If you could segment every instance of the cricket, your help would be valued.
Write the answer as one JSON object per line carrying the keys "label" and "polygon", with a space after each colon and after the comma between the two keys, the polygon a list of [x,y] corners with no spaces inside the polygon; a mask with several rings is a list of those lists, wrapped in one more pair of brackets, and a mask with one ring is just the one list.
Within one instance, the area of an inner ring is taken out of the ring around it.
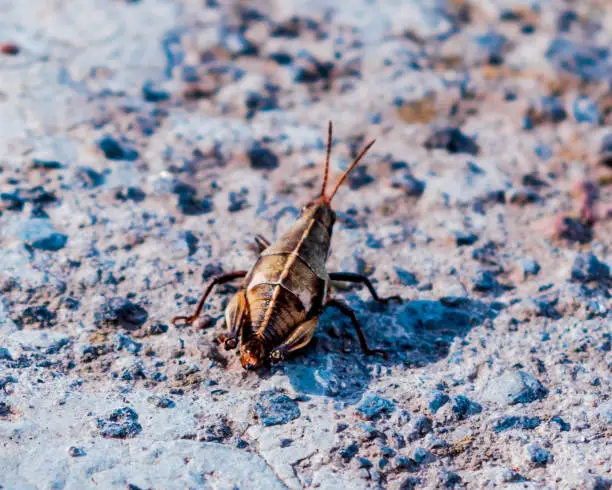
{"label": "cricket", "polygon": [[328,139],[323,181],[320,194],[313,200],[302,207],[301,212],[296,221],[274,244],[258,234],[255,239],[259,255],[251,270],[242,270],[221,274],[211,279],[199,300],[193,315],[173,317],[172,324],[182,321],[186,324],[192,324],[199,316],[207,298],[215,286],[235,280],[243,279],[239,290],[232,298],[225,309],[225,322],[230,334],[220,339],[226,350],[233,350],[240,344],[240,359],[242,367],[247,370],[253,370],[268,362],[273,364],[281,362],[289,355],[307,346],[312,339],[322,313],[329,307],[336,308],[350,319],[364,354],[387,356],[383,350],[370,348],[355,312],[348,304],[330,295],[330,281],[344,281],[363,284],[367,287],[375,301],[385,304],[391,300],[402,301],[399,296],[380,298],[367,276],[349,272],[328,272],[326,264],[329,254],[333,227],[337,217],[331,206],[334,196],[347,177],[374,144],[375,139],[365,146],[337,181],[331,191],[327,194],[332,143],[332,124],[330,120],[328,127]]}

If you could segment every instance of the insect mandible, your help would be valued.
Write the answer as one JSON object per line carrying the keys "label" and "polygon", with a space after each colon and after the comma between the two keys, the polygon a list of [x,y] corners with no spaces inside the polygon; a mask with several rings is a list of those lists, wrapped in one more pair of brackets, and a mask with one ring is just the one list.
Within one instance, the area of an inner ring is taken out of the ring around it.
{"label": "insect mandible", "polygon": [[240,343],[240,357],[243,368],[252,369],[259,367],[267,360],[275,364],[283,360],[287,355],[304,347],[310,342],[318,324],[320,316],[327,307],[334,307],[350,318],[358,337],[361,348],[366,355],[385,354],[382,350],[370,349],[355,313],[347,304],[330,296],[329,289],[330,281],[345,281],[364,284],[377,302],[385,303],[393,299],[401,301],[399,296],[380,298],[368,278],[360,274],[345,272],[328,272],[326,266],[336,214],[331,207],[331,202],[339,187],[375,142],[371,141],[358,155],[348,168],[340,177],[330,193],[326,194],[328,180],[332,139],[332,123],[329,121],[327,149],[323,182],[320,195],[305,205],[293,226],[273,244],[258,234],[255,239],[260,255],[250,270],[242,270],[218,275],[209,282],[197,304],[194,314],[190,316],[178,316],[172,319],[173,324],[181,320],[188,324],[193,323],[201,312],[205,301],[215,286],[237,279],[243,279],[240,289],[231,299],[225,311],[225,320],[230,334],[224,337],[225,350],[235,349]]}

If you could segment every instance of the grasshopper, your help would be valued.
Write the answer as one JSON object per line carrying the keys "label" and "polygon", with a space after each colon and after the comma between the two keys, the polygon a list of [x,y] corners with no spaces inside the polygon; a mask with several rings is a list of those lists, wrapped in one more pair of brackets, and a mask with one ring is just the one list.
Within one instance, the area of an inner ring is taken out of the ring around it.
{"label": "grasshopper", "polygon": [[326,194],[329,172],[332,141],[332,124],[330,120],[328,128],[328,141],[323,182],[320,194],[313,200],[302,207],[300,214],[293,226],[273,244],[260,235],[254,237],[260,255],[250,270],[240,270],[216,276],[209,282],[197,304],[194,314],[190,316],[178,316],[172,319],[173,324],[181,320],[188,324],[193,323],[199,315],[207,298],[215,286],[237,279],[243,279],[240,289],[231,299],[225,311],[225,320],[230,333],[220,339],[227,350],[235,349],[240,342],[240,357],[243,368],[249,370],[259,367],[266,361],[277,363],[285,359],[287,355],[304,347],[311,341],[321,315],[326,308],[334,307],[350,319],[358,337],[361,348],[366,355],[379,354],[385,356],[385,351],[369,348],[365,336],[354,311],[345,303],[330,296],[329,289],[330,281],[345,281],[365,284],[376,302],[385,303],[393,299],[400,301],[399,295],[381,299],[368,278],[362,275],[348,272],[328,272],[326,266],[336,214],[331,207],[331,202],[338,189],[373,144],[374,140],[364,147],[348,168],[340,177],[330,193]]}

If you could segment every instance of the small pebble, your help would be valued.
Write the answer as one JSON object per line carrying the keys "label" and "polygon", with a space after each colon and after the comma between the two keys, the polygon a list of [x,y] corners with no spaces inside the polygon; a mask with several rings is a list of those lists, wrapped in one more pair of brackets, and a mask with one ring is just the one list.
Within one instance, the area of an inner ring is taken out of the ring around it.
{"label": "small pebble", "polygon": [[436,130],[425,142],[424,145],[426,149],[444,149],[452,154],[464,153],[472,155],[477,155],[479,152],[479,147],[475,141],[475,140],[465,135],[457,128],[444,128]]}
{"label": "small pebble", "polygon": [[523,272],[523,278],[526,279],[530,276],[536,276],[540,272],[541,268],[539,264],[534,259],[530,258],[521,259],[519,263]]}
{"label": "small pebble", "polygon": [[452,400],[451,408],[457,419],[458,420],[464,420],[470,416],[478,414],[482,412],[482,406],[479,404],[470,400],[467,396],[459,395]]}
{"label": "small pebble", "polygon": [[125,438],[134,437],[142,431],[142,427],[138,422],[138,415],[131,407],[123,407],[112,412],[105,418],[101,418],[97,419],[97,426],[100,430],[100,435],[106,438]]}
{"label": "small pebble", "polygon": [[356,408],[356,412],[368,420],[374,420],[385,414],[392,413],[395,409],[395,404],[387,399],[375,395],[366,397]]}
{"label": "small pebble", "polygon": [[248,151],[248,157],[250,162],[251,168],[259,170],[272,170],[278,168],[279,164],[278,158],[271,150],[256,145]]}
{"label": "small pebble", "polygon": [[544,449],[539,445],[535,443],[530,443],[532,444],[527,445],[526,450],[528,460],[536,466],[544,466],[553,461],[552,455],[548,451]]}
{"label": "small pebble", "polygon": [[265,426],[281,425],[289,422],[301,416],[301,414],[298,403],[285,394],[281,394],[274,391],[262,391],[254,407],[254,411],[259,423]]}
{"label": "small pebble", "polygon": [[73,457],[82,457],[86,455],[86,453],[84,449],[77,447],[74,446],[70,447],[68,451],[70,456]]}
{"label": "small pebble", "polygon": [[574,100],[572,108],[573,108],[573,115],[576,122],[580,123],[599,124],[601,117],[598,107],[589,97],[583,96],[579,96]]}

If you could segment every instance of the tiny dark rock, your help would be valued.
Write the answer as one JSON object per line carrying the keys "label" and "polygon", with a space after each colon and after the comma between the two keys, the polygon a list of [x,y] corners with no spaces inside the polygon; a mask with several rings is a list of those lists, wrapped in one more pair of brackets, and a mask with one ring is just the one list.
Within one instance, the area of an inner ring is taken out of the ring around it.
{"label": "tiny dark rock", "polygon": [[135,304],[124,298],[118,297],[114,297],[106,300],[95,313],[94,317],[97,325],[109,324],[122,327],[131,330],[136,329],[146,322],[149,314],[140,306]]}
{"label": "tiny dark rock", "polygon": [[576,257],[572,266],[571,273],[571,277],[572,281],[584,283],[595,282],[602,282],[610,278],[610,269],[608,265],[598,260],[598,259],[594,254],[590,253],[579,253]]}
{"label": "tiny dark rock", "polygon": [[425,182],[417,179],[409,172],[407,171],[397,176],[393,176],[391,183],[391,187],[398,189],[402,189],[407,196],[412,197],[420,197],[424,193],[426,186]]}
{"label": "tiny dark rock", "polygon": [[135,187],[130,187],[117,190],[115,194],[116,199],[123,201],[131,200],[135,202],[142,202],[146,197],[146,193],[139,188]]}
{"label": "tiny dark rock", "polygon": [[49,311],[47,307],[42,305],[40,306],[28,306],[23,312],[18,321],[22,326],[37,326],[40,328],[47,328],[55,324],[57,314],[53,311]]}
{"label": "tiny dark rock", "polygon": [[365,398],[356,409],[357,413],[368,420],[374,420],[381,417],[384,414],[392,413],[395,409],[395,404],[387,399],[374,395]]}
{"label": "tiny dark rock", "polygon": [[463,420],[471,416],[482,412],[482,406],[479,404],[470,400],[470,399],[463,395],[459,395],[453,399],[451,407],[452,411],[455,415],[458,420]]}
{"label": "tiny dark rock", "polygon": [[8,349],[3,347],[1,347],[0,350],[0,361],[3,360],[5,360],[12,361],[13,359]]}
{"label": "tiny dark rock", "polygon": [[571,427],[571,425],[558,416],[555,416],[551,418],[552,422],[557,424],[558,425],[560,430],[563,431],[570,431]]}
{"label": "tiny dark rock", "polygon": [[460,231],[455,233],[455,237],[457,246],[467,246],[472,245],[478,241],[478,236],[472,233],[465,231]]}
{"label": "tiny dark rock", "polygon": [[345,447],[340,451],[340,455],[345,462],[349,462],[358,452],[359,450],[359,446],[357,442],[354,442],[349,445]]}
{"label": "tiny dark rock", "polygon": [[553,456],[546,450],[539,445],[535,443],[530,443],[526,448],[527,455],[530,462],[537,466],[544,466],[553,461]]}
{"label": "tiny dark rock", "polygon": [[79,187],[86,188],[93,188],[101,186],[105,183],[105,175],[100,173],[88,167],[81,167],[76,170],[75,178]]}
{"label": "tiny dark rock", "polygon": [[539,417],[516,416],[506,416],[501,419],[497,421],[492,430],[497,433],[512,429],[522,429],[531,430],[539,426],[541,422]]}
{"label": "tiny dark rock", "polygon": [[596,103],[586,96],[579,96],[574,100],[572,108],[574,118],[577,122],[581,123],[598,124],[602,118]]}
{"label": "tiny dark rock", "polygon": [[68,452],[71,457],[82,457],[86,455],[87,454],[84,449],[77,447],[73,446],[71,447],[70,447]]}
{"label": "tiny dark rock", "polygon": [[446,394],[440,391],[435,391],[432,398],[428,405],[431,412],[435,414],[436,412],[450,400],[450,397]]}
{"label": "tiny dark rock", "polygon": [[606,135],[603,139],[601,144],[600,153],[600,163],[609,167],[612,167],[612,133]]}
{"label": "tiny dark rock", "polygon": [[349,188],[352,190],[357,190],[361,188],[366,186],[374,181],[374,178],[368,174],[366,166],[361,165],[355,168],[349,175],[348,180]]}
{"label": "tiny dark rock", "polygon": [[104,136],[97,144],[107,159],[110,160],[121,161],[119,160],[133,161],[138,158],[138,153],[136,150],[126,147],[110,136]]}
{"label": "tiny dark rock", "polygon": [[133,354],[138,354],[142,347],[142,343],[137,342],[132,339],[128,336],[120,333],[116,333],[117,350],[125,350]]}
{"label": "tiny dark rock", "polygon": [[143,86],[142,91],[142,95],[145,101],[155,103],[165,101],[170,98],[170,94],[167,92],[156,87],[152,81],[147,81]]}
{"label": "tiny dark rock", "polygon": [[529,129],[540,124],[547,123],[557,123],[566,119],[567,113],[561,101],[555,97],[543,97],[533,102],[532,102],[527,111],[525,118],[527,126],[525,129]]}
{"label": "tiny dark rock", "polygon": [[260,394],[259,398],[254,407],[254,411],[259,423],[265,426],[281,425],[289,422],[301,416],[301,414],[298,403],[285,394],[281,394],[274,391],[265,391]]}
{"label": "tiny dark rock", "polygon": [[178,195],[178,201],[177,206],[182,213],[186,215],[200,215],[210,213],[214,207],[213,203],[210,197],[206,197],[202,199],[198,198],[196,189],[190,185],[179,182],[173,187],[173,193]]}
{"label": "tiny dark rock", "polygon": [[33,248],[46,251],[57,251],[61,249],[66,245],[68,238],[67,236],[59,233],[53,233],[49,235],[50,236],[35,241],[31,244]]}
{"label": "tiny dark rock", "polygon": [[549,392],[535,377],[530,374],[523,371],[518,371],[515,375],[517,381],[520,380],[519,389],[511,394],[512,402],[526,404],[545,398]]}
{"label": "tiny dark rock", "polygon": [[395,458],[394,464],[394,468],[398,471],[416,472],[420,468],[417,462],[411,458],[406,456],[399,456]]}
{"label": "tiny dark rock", "polygon": [[394,269],[401,284],[407,286],[413,286],[418,284],[418,280],[414,274],[406,270],[396,266],[395,265]]}
{"label": "tiny dark rock", "polygon": [[158,324],[153,324],[149,326],[149,334],[152,335],[160,335],[167,332],[168,330],[168,325],[160,323],[156,323]]}
{"label": "tiny dark rock", "polygon": [[464,153],[472,155],[477,155],[479,152],[479,147],[473,139],[465,135],[457,128],[444,128],[435,131],[424,143],[425,148],[432,150],[433,149],[444,149],[452,154]]}
{"label": "tiny dark rock", "polygon": [[609,60],[609,48],[590,45],[579,44],[567,39],[561,38],[557,38],[551,42],[545,54],[550,63],[559,70],[573,74],[587,81],[605,80],[609,80],[612,73],[612,66]]}
{"label": "tiny dark rock", "polygon": [[536,276],[541,269],[540,265],[533,259],[529,258],[525,258],[520,260],[520,265],[523,272],[523,276],[525,279],[529,276]]}
{"label": "tiny dark rock", "polygon": [[154,395],[156,396],[151,396],[147,399],[149,403],[158,408],[174,408],[176,405],[174,401],[168,398],[160,396]]}
{"label": "tiny dark rock", "polygon": [[495,290],[499,285],[492,272],[488,271],[479,271],[473,280],[473,289],[476,291],[486,293]]}
{"label": "tiny dark rock", "polygon": [[278,158],[271,150],[255,145],[248,153],[248,158],[249,158],[251,167],[258,170],[270,170],[278,168],[279,164]]}
{"label": "tiny dark rock", "polygon": [[97,419],[97,426],[100,431],[100,436],[107,438],[125,438],[134,437],[142,431],[142,427],[138,422],[138,415],[131,407],[123,407],[112,412],[105,418],[101,418]]}
{"label": "tiny dark rock", "polygon": [[430,418],[423,416],[418,416],[412,421],[408,438],[411,441],[415,441],[423,437],[431,431],[433,426],[433,422]]}

